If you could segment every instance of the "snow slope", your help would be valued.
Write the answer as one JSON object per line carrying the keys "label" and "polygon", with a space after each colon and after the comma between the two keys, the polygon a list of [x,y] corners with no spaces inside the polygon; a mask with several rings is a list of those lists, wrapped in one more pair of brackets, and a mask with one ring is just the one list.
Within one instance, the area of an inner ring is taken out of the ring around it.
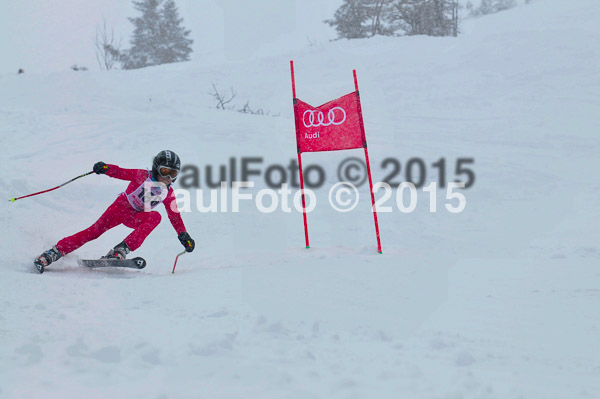
{"label": "snow slope", "polygon": [[[51,193],[1,205],[2,230],[0,280],[0,398],[126,397],[131,398],[595,398],[600,394],[600,214],[599,155],[600,53],[599,2],[591,0],[547,0],[467,22],[460,38],[379,38],[329,43],[288,54],[275,54],[255,61],[208,66],[194,62],[130,71],[1,75],[0,124],[4,184],[0,190],[5,199],[50,188],[88,170],[99,159],[126,167],[147,167],[156,152],[170,147],[187,163],[201,167],[227,164],[230,157],[263,156],[262,170],[273,163],[287,164],[296,157],[288,60],[295,59],[298,98],[317,105],[353,90],[351,69],[357,69],[374,180],[380,181],[391,171],[380,164],[387,157],[397,158],[404,166],[409,158],[420,157],[427,163],[427,184],[440,178],[431,164],[443,156],[447,162],[446,181],[453,181],[456,158],[474,158],[475,184],[464,192],[468,204],[461,214],[445,211],[445,191],[437,190],[438,212],[429,213],[429,195],[419,191],[417,210],[405,215],[390,201],[393,211],[379,214],[383,254],[377,254],[367,187],[360,186],[360,204],[351,213],[337,213],[327,205],[327,188],[337,182],[336,167],[347,156],[363,156],[361,151],[303,154],[303,165],[321,164],[327,175],[325,187],[316,191],[318,207],[308,215],[311,249],[304,249],[302,215],[296,212],[263,214],[247,202],[238,213],[187,212],[182,215],[198,249],[180,258],[175,276],[169,273],[180,245],[166,218],[137,252],[150,262],[145,270],[88,270],[77,266],[77,258],[98,258],[129,233],[125,227],[116,228],[53,265],[43,276],[32,272],[31,259],[63,237],[91,225],[124,187],[122,182],[94,174]],[[217,110],[209,94],[212,84],[238,92],[234,103],[268,110],[269,116]],[[249,193],[265,187],[261,176]]]}

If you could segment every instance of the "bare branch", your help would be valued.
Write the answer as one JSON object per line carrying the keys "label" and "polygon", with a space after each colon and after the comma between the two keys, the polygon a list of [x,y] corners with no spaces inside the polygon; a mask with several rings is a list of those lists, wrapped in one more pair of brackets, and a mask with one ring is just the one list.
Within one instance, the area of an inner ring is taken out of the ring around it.
{"label": "bare branch", "polygon": [[221,109],[225,110],[226,109],[225,105],[229,103],[235,98],[236,94],[233,89],[232,87],[231,90],[231,95],[227,98],[222,94],[220,93],[214,83],[212,83],[213,91],[215,92],[209,93],[217,102],[217,109]]}
{"label": "bare branch", "polygon": [[96,25],[96,33],[94,41],[96,49],[96,58],[101,70],[111,70],[120,57],[120,50],[122,39],[120,38],[117,44],[115,37],[114,29],[111,29],[109,35],[106,20],[103,16],[103,21],[101,26]]}

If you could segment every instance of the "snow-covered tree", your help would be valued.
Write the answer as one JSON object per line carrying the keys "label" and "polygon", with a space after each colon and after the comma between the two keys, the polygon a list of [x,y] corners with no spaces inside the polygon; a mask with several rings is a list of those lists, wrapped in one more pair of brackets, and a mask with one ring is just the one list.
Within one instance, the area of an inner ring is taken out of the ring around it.
{"label": "snow-covered tree", "polygon": [[134,24],[134,31],[130,42],[132,47],[121,55],[121,60],[124,69],[133,69],[162,64],[189,60],[189,55],[192,51],[191,46],[193,40],[188,38],[190,31],[181,26],[183,19],[179,18],[177,8],[173,0],[167,0],[164,5],[160,7],[163,0],[133,0],[134,8],[142,14],[138,18],[128,18]]}
{"label": "snow-covered tree", "polygon": [[193,40],[189,38],[191,30],[186,30],[181,24],[184,18],[179,18],[179,14],[176,6],[174,0],[167,0],[160,12],[161,18],[160,26],[161,36],[161,47],[159,53],[160,63],[169,63],[189,60],[189,56],[192,51],[191,45],[193,44]]}
{"label": "snow-covered tree", "polygon": [[496,0],[495,2],[495,6],[496,12],[497,12],[509,9],[517,6],[516,0]]}
{"label": "snow-covered tree", "polygon": [[394,0],[367,0],[366,5],[368,14],[367,27],[370,31],[370,36],[381,35],[391,35],[394,33],[394,29],[390,25],[390,14],[393,10],[393,6]]}
{"label": "snow-covered tree", "polygon": [[388,14],[394,0],[344,0],[343,4],[336,10],[333,19],[323,21],[335,28],[338,34],[338,38],[347,38],[349,39],[371,37],[377,35],[388,35],[393,34],[393,30],[388,25]]}
{"label": "snow-covered tree", "polygon": [[456,36],[458,32],[458,0],[344,0],[343,4],[335,11],[334,19],[324,21],[337,29],[339,38],[362,38],[377,35],[392,35],[397,33],[405,35]]}
{"label": "snow-covered tree", "polygon": [[394,22],[397,29],[404,35],[454,36],[458,35],[458,11],[459,5],[457,0],[396,0],[394,10],[391,17]]}
{"label": "snow-covered tree", "polygon": [[127,52],[123,54],[123,69],[133,69],[156,65],[160,63],[156,53],[160,45],[160,14],[159,7],[161,0],[134,0],[133,3],[135,9],[142,13],[140,17],[127,19],[134,25],[134,30],[133,35],[130,41],[131,47]]}
{"label": "snow-covered tree", "polygon": [[481,0],[480,6],[476,7],[470,2],[467,5],[471,15],[476,16],[490,14],[509,9],[514,7],[517,5],[516,0]]}
{"label": "snow-covered tree", "polygon": [[344,2],[334,13],[333,19],[324,21],[326,23],[335,28],[339,38],[344,38],[351,39],[368,37],[367,30],[363,24],[364,24],[367,18],[366,8],[363,5],[361,0],[344,0]]}

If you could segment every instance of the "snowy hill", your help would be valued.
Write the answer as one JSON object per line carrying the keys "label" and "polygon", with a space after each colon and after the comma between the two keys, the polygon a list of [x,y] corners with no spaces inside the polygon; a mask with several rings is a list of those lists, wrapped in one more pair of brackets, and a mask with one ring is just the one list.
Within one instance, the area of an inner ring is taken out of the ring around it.
{"label": "snowy hill", "polygon": [[[459,38],[416,37],[337,41],[242,63],[207,65],[193,62],[127,71],[0,75],[0,136],[5,174],[1,191],[6,200],[55,186],[87,171],[99,160],[131,168],[149,167],[152,157],[161,149],[171,149],[200,171],[200,188],[208,190],[206,165],[215,171],[235,158],[239,172],[241,157],[262,157],[252,194],[265,187],[264,173],[270,164],[287,165],[296,158],[289,60],[295,60],[298,98],[316,105],[353,91],[352,68],[357,70],[374,181],[379,182],[392,172],[393,158],[403,167],[393,181],[404,181],[407,162],[413,158],[423,159],[428,183],[466,179],[456,171],[458,158],[473,158],[474,185],[462,191],[467,205],[460,214],[446,211],[446,189],[437,188],[437,213],[430,212],[430,195],[419,188],[415,212],[400,213],[393,197],[384,204],[393,210],[379,213],[383,255],[377,252],[367,184],[359,187],[359,205],[349,213],[335,212],[327,203],[328,189],[337,182],[337,166],[349,156],[362,157],[362,150],[303,154],[303,166],[322,165],[326,183],[316,191],[317,208],[307,216],[312,248],[305,249],[301,213],[295,212],[262,213],[248,200],[238,212],[199,213],[195,186],[191,210],[182,214],[197,250],[180,258],[175,275],[170,270],[181,247],[162,207],[163,221],[135,254],[148,259],[146,270],[89,270],[77,265],[78,258],[97,258],[123,239],[130,230],[121,225],[52,265],[43,276],[33,272],[32,259],[62,238],[91,225],[126,186],[121,181],[94,174],[47,194],[2,204],[0,347],[0,398],[44,397],[213,398],[594,398],[599,394],[600,205],[599,162],[600,49],[599,2],[547,0],[467,21]],[[213,83],[225,94],[233,87],[237,95],[231,104],[265,110],[266,116],[219,110],[209,94]],[[445,173],[431,165],[445,158]]]}

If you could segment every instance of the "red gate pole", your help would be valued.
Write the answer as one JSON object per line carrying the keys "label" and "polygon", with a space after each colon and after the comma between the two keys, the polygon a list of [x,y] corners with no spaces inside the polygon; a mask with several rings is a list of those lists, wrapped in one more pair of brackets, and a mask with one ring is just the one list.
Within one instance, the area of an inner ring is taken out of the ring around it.
{"label": "red gate pole", "polygon": [[301,192],[301,196],[303,212],[304,227],[306,248],[309,248],[309,241],[307,225],[307,214],[305,204],[305,199],[302,168],[301,158],[301,154],[302,153],[298,152],[298,158],[300,178]]}
{"label": "red gate pole", "polygon": [[358,85],[357,80],[356,70],[353,70],[354,81],[358,102],[358,110],[360,118],[360,124],[362,132],[363,138],[363,144],[369,181],[371,199],[372,201],[372,210],[374,217],[375,228],[378,248],[378,252],[381,254],[382,252],[378,222],[374,196],[372,179],[367,147],[365,130],[362,115]]}
{"label": "red gate pole", "polygon": [[377,214],[375,204],[372,179],[371,174],[368,153],[366,145],[364,148],[367,168],[369,178],[370,192],[371,190],[372,209],[373,213],[377,239],[378,251],[380,253],[382,253],[380,238],[380,234],[379,230]]}
{"label": "red gate pole", "polygon": [[[309,248],[309,241],[307,225],[307,216],[305,203],[305,199],[303,179],[302,165],[301,158],[301,153],[300,148],[297,141],[298,148],[297,146],[299,172],[301,191],[301,197],[303,213],[304,228],[305,238],[305,242],[306,248]],[[296,96],[295,81],[293,60],[290,61],[291,73],[292,85],[293,97],[294,113],[296,129],[296,134],[298,134],[298,120],[296,112]]]}
{"label": "red gate pole", "polygon": [[294,73],[294,69],[293,60],[290,61],[291,73],[292,86],[293,96],[293,100],[297,99],[296,98],[295,79]]}

